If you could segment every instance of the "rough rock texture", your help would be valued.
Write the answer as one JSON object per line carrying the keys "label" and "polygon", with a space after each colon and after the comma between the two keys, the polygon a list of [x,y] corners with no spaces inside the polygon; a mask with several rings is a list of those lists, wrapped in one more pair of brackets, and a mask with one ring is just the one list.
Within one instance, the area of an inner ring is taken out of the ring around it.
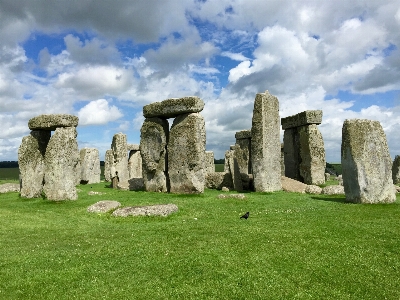
{"label": "rough rock texture", "polygon": [[170,193],[203,193],[205,184],[205,178],[206,174],[204,168],[204,160],[206,139],[205,124],[204,119],[199,113],[183,114],[175,118],[170,131],[170,139],[168,145],[168,170],[170,182]]}
{"label": "rough rock texture", "polygon": [[284,164],[285,176],[296,180],[301,181],[302,179],[300,175],[300,164],[301,160],[300,151],[300,145],[299,136],[296,128],[285,129],[283,138],[284,144]]}
{"label": "rough rock texture", "polygon": [[221,194],[217,196],[217,198],[222,199],[241,199],[241,200],[246,198],[244,194]]}
{"label": "rough rock texture", "polygon": [[114,159],[112,150],[106,150],[105,155],[104,171],[105,181],[110,182],[111,182],[112,179],[111,174],[111,167],[112,169]]}
{"label": "rough rock texture", "polygon": [[250,174],[251,172],[251,132],[248,130],[244,131],[240,131],[235,134],[236,140],[234,155],[236,161],[238,165],[240,172],[241,173]]}
{"label": "rough rock texture", "polygon": [[78,125],[79,118],[75,116],[66,114],[44,114],[33,118],[28,121],[28,126],[30,130],[48,130],[53,131],[57,129],[55,128],[62,127],[77,127]]}
{"label": "rough rock texture", "polygon": [[47,145],[50,139],[51,133],[50,131],[32,131],[30,135],[24,137],[18,151],[18,160],[21,177],[21,197],[28,198],[34,198],[41,197],[43,186],[45,168],[44,157]]}
{"label": "rough rock texture", "polygon": [[303,183],[287,177],[283,176],[281,177],[282,187],[283,191],[292,192],[305,193],[305,191],[307,187],[307,185]]}
{"label": "rough rock texture", "polygon": [[214,172],[206,175],[205,183],[205,187],[209,189],[215,189],[220,190],[224,187],[230,188],[233,189],[233,185],[232,178],[230,173],[222,172]]}
{"label": "rough rock texture", "polygon": [[229,192],[230,191],[229,188],[228,188],[224,186],[225,187],[222,187],[221,191],[224,192]]}
{"label": "rough rock texture", "polygon": [[119,201],[107,200],[102,200],[104,201],[100,201],[92,205],[87,208],[87,212],[94,213],[106,213],[111,211],[121,206],[121,203],[117,202]]}
{"label": "rough rock texture", "polygon": [[75,200],[78,198],[76,189],[77,179],[77,175],[80,171],[79,166],[79,154],[78,145],[76,139],[77,133],[75,127],[65,127],[63,128],[57,128],[49,141],[45,155],[45,177],[44,192],[47,199],[56,201],[65,200]]}
{"label": "rough rock texture", "polygon": [[342,132],[341,158],[344,189],[347,201],[357,203],[387,203],[394,202],[396,198],[393,187],[392,172],[392,163],[387,144],[386,136],[380,123],[376,121],[361,119],[344,120]]}
{"label": "rough rock texture", "polygon": [[129,178],[142,178],[142,158],[139,149],[137,150],[130,150],[129,155],[128,164]]}
{"label": "rough rock texture", "polygon": [[81,183],[87,184],[96,183],[100,183],[100,172],[101,174],[100,166],[99,151],[94,148],[84,148],[80,150],[80,157],[81,175],[80,180],[81,178]]}
{"label": "rough rock texture", "polygon": [[204,102],[199,97],[193,96],[178,98],[173,98],[165,100],[161,102],[155,102],[150,104],[143,107],[143,116],[146,118],[156,117],[167,118],[171,118],[176,117],[183,114],[201,112],[204,107]]}
{"label": "rough rock texture", "polygon": [[322,190],[322,188],[318,186],[314,185],[307,185],[305,191],[306,193],[311,194],[321,194]]}
{"label": "rough rock texture", "polygon": [[228,164],[229,168],[229,172],[231,175],[234,190],[238,191],[239,192],[243,191],[243,187],[242,182],[241,175],[238,163],[236,159],[235,158],[235,154],[236,150],[232,151],[227,152],[226,157]]}
{"label": "rough rock texture", "polygon": [[281,164],[281,176],[284,176],[285,174],[285,168],[284,153],[284,145],[285,144],[281,143],[281,162],[280,160]]}
{"label": "rough rock texture", "polygon": [[241,130],[243,131],[239,131],[235,133],[235,136],[236,140],[241,139],[251,139],[251,130]]}
{"label": "rough rock texture", "polygon": [[205,159],[204,166],[206,174],[214,173],[215,171],[214,156],[214,152],[212,151],[205,151],[204,161]]}
{"label": "rough rock texture", "polygon": [[392,179],[394,184],[396,184],[400,183],[400,155],[396,155],[392,165]]}
{"label": "rough rock texture", "polygon": [[302,178],[304,183],[311,185],[317,185],[325,183],[325,168],[326,164],[325,155],[324,142],[321,134],[316,124],[311,124],[311,125],[299,127],[298,130],[299,135],[300,151],[301,160],[300,165],[300,175]]}
{"label": "rough rock texture", "polygon": [[229,163],[228,158],[229,156],[234,155],[234,150],[228,150],[226,151],[225,151],[224,168],[224,172],[229,173],[230,173]]}
{"label": "rough rock texture", "polygon": [[325,173],[325,182],[329,180],[330,180],[330,178],[331,174],[329,173]]}
{"label": "rough rock texture", "polygon": [[20,192],[20,185],[15,183],[5,183],[0,185],[0,193],[15,192]]}
{"label": "rough rock texture", "polygon": [[[122,133],[116,133],[113,137],[111,148],[113,155],[113,166],[118,177],[119,182],[127,182],[129,178],[128,165],[128,159],[127,140],[126,135]],[[114,177],[115,174],[111,174],[111,177]]]}
{"label": "rough rock texture", "polygon": [[144,191],[145,189],[144,183],[144,179],[142,178],[132,178],[128,181],[129,185],[129,190],[132,191]]}
{"label": "rough rock texture", "polygon": [[251,135],[251,156],[254,181],[254,189],[258,192],[267,192],[281,190],[282,188],[281,180],[280,151],[280,132],[279,103],[277,98],[267,91],[264,93],[258,93],[255,99],[253,113]]}
{"label": "rough rock texture", "polygon": [[338,179],[338,184],[343,186],[343,179],[342,175],[338,175],[336,178],[337,181]]}
{"label": "rough rock texture", "polygon": [[322,110],[309,110],[301,112],[295,115],[284,118],[281,119],[282,129],[285,130],[289,128],[293,128],[312,124],[321,124],[322,120]]}
{"label": "rough rock texture", "polygon": [[174,204],[162,204],[158,205],[144,206],[130,207],[126,207],[115,210],[112,214],[112,215],[117,217],[138,216],[167,216],[173,213],[178,211],[178,207]]}
{"label": "rough rock texture", "polygon": [[323,188],[322,189],[321,194],[332,195],[343,195],[345,194],[344,187],[339,185],[330,185],[332,186],[327,186]]}
{"label": "rough rock texture", "polygon": [[167,165],[166,148],[169,138],[169,126],[168,121],[158,118],[150,118],[145,120],[141,128],[140,152],[142,159],[142,173],[144,181],[145,191],[162,192],[168,192],[167,185],[168,181],[167,174]]}
{"label": "rough rock texture", "polygon": [[127,150],[130,151],[139,151],[140,149],[140,145],[138,144],[127,144]]}

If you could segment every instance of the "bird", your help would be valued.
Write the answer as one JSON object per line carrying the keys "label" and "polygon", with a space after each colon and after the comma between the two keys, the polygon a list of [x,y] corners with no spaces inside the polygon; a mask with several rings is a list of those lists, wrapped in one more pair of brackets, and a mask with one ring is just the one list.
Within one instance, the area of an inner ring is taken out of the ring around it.
{"label": "bird", "polygon": [[240,217],[241,220],[243,218],[246,219],[249,217],[249,212],[246,212],[245,214]]}

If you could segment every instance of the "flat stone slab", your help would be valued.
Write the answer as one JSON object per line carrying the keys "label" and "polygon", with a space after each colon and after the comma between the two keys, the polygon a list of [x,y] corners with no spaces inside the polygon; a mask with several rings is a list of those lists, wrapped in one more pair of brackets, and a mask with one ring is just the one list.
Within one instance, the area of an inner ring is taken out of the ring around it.
{"label": "flat stone slab", "polygon": [[188,96],[190,97],[177,98],[173,98],[169,99],[159,102],[155,102],[150,104],[143,107],[143,116],[146,118],[156,117],[165,118],[173,118],[179,115],[188,113],[192,113],[201,112],[204,108],[204,101],[198,97],[194,96]]}
{"label": "flat stone slab", "polygon": [[20,192],[20,185],[18,184],[10,183],[0,184],[0,193],[15,192]]}
{"label": "flat stone slab", "polygon": [[127,144],[127,150],[130,151],[139,151],[139,146],[141,145],[137,144]]}
{"label": "flat stone slab", "polygon": [[92,205],[87,208],[87,211],[93,213],[106,213],[111,211],[121,206],[121,203],[117,202],[119,201],[107,200],[102,200],[104,201],[100,201]]}
{"label": "flat stone slab", "polygon": [[305,192],[307,185],[303,183],[293,179],[283,176],[281,176],[282,188],[284,191],[291,192],[305,193]]}
{"label": "flat stone slab", "polygon": [[340,185],[330,185],[332,186],[327,186],[323,188],[321,194],[330,195],[343,195],[345,194],[344,187]]}
{"label": "flat stone slab", "polygon": [[314,124],[318,124],[317,125],[322,123],[322,114],[323,116],[322,110],[307,110],[292,116],[290,116],[281,119],[281,123],[283,131],[284,130],[290,128],[298,127],[306,125]]}
{"label": "flat stone slab", "polygon": [[115,210],[112,214],[112,216],[118,217],[137,216],[167,216],[177,211],[178,211],[178,207],[174,204],[163,204],[159,205],[142,206],[130,207],[126,207]]}
{"label": "flat stone slab", "polygon": [[30,130],[48,130],[53,131],[59,127],[77,127],[78,125],[79,118],[75,116],[67,114],[43,114],[29,120],[28,126]]}
{"label": "flat stone slab", "polygon": [[246,198],[244,194],[221,194],[217,196],[217,198],[222,199],[244,199]]}
{"label": "flat stone slab", "polygon": [[322,188],[316,185],[307,185],[306,189],[305,190],[306,193],[311,194],[321,194],[322,190]]}
{"label": "flat stone slab", "polygon": [[235,133],[235,138],[238,139],[251,139],[251,130],[241,130],[243,131],[239,131]]}

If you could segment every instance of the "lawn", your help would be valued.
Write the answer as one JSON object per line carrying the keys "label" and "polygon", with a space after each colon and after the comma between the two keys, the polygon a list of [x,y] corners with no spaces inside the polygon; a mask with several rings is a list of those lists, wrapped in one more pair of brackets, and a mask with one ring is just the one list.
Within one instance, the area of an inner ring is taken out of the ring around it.
{"label": "lawn", "polygon": [[[17,193],[0,194],[0,230],[1,234],[0,261],[0,299],[400,299],[400,238],[400,204],[376,205],[346,204],[343,196],[311,195],[281,192],[269,193],[246,193],[246,199],[217,199],[221,191],[208,190],[202,195],[181,195],[111,190],[102,183],[79,187],[79,200],[57,203],[41,199],[21,199]],[[177,204],[180,211],[167,217],[138,217],[116,218],[106,214],[90,214],[85,211],[88,206],[100,200],[118,200],[125,206],[167,203]],[[99,191],[107,194],[88,196],[88,191]],[[248,220],[238,218],[247,211],[251,212]]]}

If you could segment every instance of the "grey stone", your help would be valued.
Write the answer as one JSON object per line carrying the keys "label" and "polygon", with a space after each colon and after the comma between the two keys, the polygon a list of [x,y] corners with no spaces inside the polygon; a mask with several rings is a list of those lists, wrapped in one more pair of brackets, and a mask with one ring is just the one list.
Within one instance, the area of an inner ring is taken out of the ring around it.
{"label": "grey stone", "polygon": [[280,152],[280,134],[279,103],[277,98],[267,91],[264,93],[257,93],[254,103],[251,134],[252,135],[251,144],[251,156],[254,181],[254,189],[258,192],[270,192],[282,189],[281,179]]}
{"label": "grey stone", "polygon": [[112,169],[114,159],[113,152],[112,150],[106,150],[105,155],[104,171],[105,181],[110,182],[111,182],[112,179],[111,174],[111,167]]}
{"label": "grey stone", "polygon": [[0,193],[16,192],[20,192],[20,185],[15,183],[6,183],[4,184],[0,184]]}
{"label": "grey stone", "polygon": [[141,128],[140,153],[142,158],[142,173],[144,181],[145,190],[155,192],[167,192],[167,185],[166,154],[167,150],[166,148],[169,138],[169,126],[168,121],[158,118],[147,118],[144,122]]}
{"label": "grey stone", "polygon": [[343,195],[345,194],[344,187],[340,185],[329,185],[331,186],[327,186],[323,188],[322,189],[321,194],[332,195]]}
{"label": "grey stone", "polygon": [[235,145],[230,145],[230,150],[233,151],[235,150]]}
{"label": "grey stone", "polygon": [[79,118],[75,116],[67,114],[44,114],[30,119],[28,123],[29,130],[48,130],[53,131],[60,127],[77,127],[78,125]]}
{"label": "grey stone", "polygon": [[302,178],[300,174],[300,164],[301,160],[300,151],[300,145],[299,136],[296,128],[285,129],[284,134],[284,164],[285,176],[293,179],[298,181],[302,181]]}
{"label": "grey stone", "polygon": [[281,143],[281,161],[280,159],[281,165],[281,176],[285,176],[285,168],[284,153],[284,145],[285,144]]}
{"label": "grey stone", "polygon": [[234,190],[235,190],[239,192],[243,191],[243,187],[242,183],[241,174],[237,160],[235,159],[235,155],[236,149],[235,151],[231,151],[227,154],[226,158],[228,161],[229,168],[233,183]]}
{"label": "grey stone", "polygon": [[292,192],[305,193],[305,191],[307,187],[307,185],[303,183],[293,179],[283,176],[281,177],[282,187],[283,191]]}
{"label": "grey stone", "polygon": [[50,139],[51,133],[50,131],[32,131],[30,135],[24,137],[18,151],[18,158],[21,181],[21,197],[28,198],[36,198],[42,196],[45,167],[44,157],[47,145]]}
{"label": "grey stone", "polygon": [[130,150],[129,155],[128,166],[129,174],[129,178],[142,178],[142,158],[139,150]]}
{"label": "grey stone", "polygon": [[243,131],[239,131],[235,133],[235,136],[236,140],[243,139],[251,139],[251,130],[241,130]]}
{"label": "grey stone", "polygon": [[204,158],[205,160],[204,165],[205,173],[208,174],[213,173],[215,172],[214,157],[214,152],[212,151],[205,151],[205,155]]}
{"label": "grey stone", "polygon": [[118,217],[137,216],[167,216],[173,213],[178,211],[178,207],[174,204],[162,204],[158,205],[142,206],[130,207],[126,207],[115,210],[112,214],[112,216]]}
{"label": "grey stone", "polygon": [[222,199],[241,199],[241,200],[246,198],[244,194],[221,194],[217,196],[217,198]]}
{"label": "grey stone", "polygon": [[159,102],[155,102],[150,104],[143,107],[143,116],[146,118],[158,117],[165,118],[171,118],[176,117],[183,114],[201,112],[204,107],[204,102],[199,97],[193,96],[178,98],[173,98],[169,99]]}
{"label": "grey stone", "polygon": [[128,159],[127,140],[126,135],[122,133],[116,133],[113,137],[111,148],[113,155],[113,166],[115,169],[115,173],[110,175],[113,177],[117,174],[119,182],[127,182],[129,178],[128,165]]}
{"label": "grey stone", "polygon": [[138,144],[127,144],[127,150],[130,151],[139,151],[139,149],[140,145]]}
{"label": "grey stone", "polygon": [[205,183],[205,187],[209,189],[215,189],[220,190],[224,187],[233,189],[233,185],[232,178],[230,173],[222,172],[214,172],[206,175]]}
{"label": "grey stone", "polygon": [[144,191],[145,189],[144,183],[144,179],[142,178],[132,178],[128,180],[129,186],[129,190],[132,191]]}
{"label": "grey stone", "polygon": [[301,112],[295,115],[284,118],[281,119],[282,129],[285,130],[291,128],[292,128],[313,124],[321,124],[322,120],[322,110],[309,110]]}
{"label": "grey stone", "polygon": [[100,166],[99,151],[94,148],[84,148],[80,150],[80,157],[81,175],[80,180],[81,178],[81,183],[89,184],[94,183],[100,183],[100,172],[101,174]]}
{"label": "grey stone", "polygon": [[392,175],[393,183],[395,184],[399,184],[400,182],[400,155],[396,155],[392,165]]}
{"label": "grey stone", "polygon": [[325,173],[325,182],[330,180],[331,174],[329,173]]}
{"label": "grey stone", "polygon": [[77,175],[80,171],[79,164],[79,154],[78,145],[76,139],[77,133],[75,127],[61,127],[56,129],[49,141],[45,155],[45,180],[44,189],[43,189],[47,199],[56,201],[65,200],[76,200],[78,197],[76,189],[77,179]]}
{"label": "grey stone", "polygon": [[305,192],[309,194],[321,194],[322,190],[322,188],[318,186],[314,185],[307,185],[305,189]]}
{"label": "grey stone", "polygon": [[249,174],[252,172],[251,169],[251,139],[249,138],[239,138],[241,139],[236,138],[236,142],[235,146],[234,157],[238,165],[240,172],[240,173]]}
{"label": "grey stone", "polygon": [[205,124],[204,119],[199,113],[183,114],[175,118],[170,131],[170,139],[168,145],[168,170],[170,182],[170,193],[203,193],[205,184],[205,179],[204,160],[206,139]]}
{"label": "grey stone", "polygon": [[387,203],[394,202],[396,198],[393,187],[392,172],[392,163],[387,144],[386,136],[380,123],[376,121],[361,119],[344,120],[342,132],[341,158],[344,189],[347,201],[357,203]]}
{"label": "grey stone", "polygon": [[231,155],[233,155],[233,150],[228,150],[226,151],[225,152],[224,167],[224,172],[226,173],[230,173],[229,164],[228,157]]}
{"label": "grey stone", "polygon": [[87,212],[94,213],[106,213],[116,209],[117,208],[121,206],[121,203],[117,201],[109,200],[102,200],[104,201],[100,201],[92,205],[87,208]]}
{"label": "grey stone", "polygon": [[229,188],[228,188],[224,186],[224,188],[223,186],[221,190],[224,192],[229,192],[230,191]]}

